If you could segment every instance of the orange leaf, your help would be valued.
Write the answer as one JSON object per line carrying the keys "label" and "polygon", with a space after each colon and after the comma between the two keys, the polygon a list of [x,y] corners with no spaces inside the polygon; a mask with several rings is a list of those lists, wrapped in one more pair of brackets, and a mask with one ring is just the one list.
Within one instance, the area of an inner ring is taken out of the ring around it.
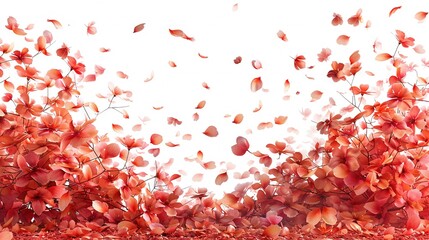
{"label": "orange leaf", "polygon": [[329,225],[334,225],[337,223],[337,219],[336,214],[337,216],[337,211],[335,208],[329,207],[322,207],[321,213],[321,217],[324,222]]}
{"label": "orange leaf", "polygon": [[135,166],[140,167],[144,167],[148,165],[149,163],[148,161],[144,160],[142,156],[137,156],[132,162]]}
{"label": "orange leaf", "polygon": [[150,140],[151,144],[155,145],[159,145],[161,142],[162,144],[163,138],[160,134],[152,134],[150,138]]}
{"label": "orange leaf", "polygon": [[143,24],[139,24],[134,27],[133,33],[135,33],[139,32],[143,30],[145,26],[145,23],[141,23]]}
{"label": "orange leaf", "polygon": [[281,231],[282,230],[280,226],[272,224],[272,225],[269,226],[265,228],[264,233],[263,231],[263,235],[268,237],[271,238],[277,238],[279,235]]}
{"label": "orange leaf", "polygon": [[200,109],[204,108],[204,107],[206,103],[206,101],[204,100],[202,101],[200,101],[197,106],[196,109]]}
{"label": "orange leaf", "polygon": [[4,87],[8,92],[12,93],[14,90],[14,84],[6,80],[4,80]]}
{"label": "orange leaf", "polygon": [[255,92],[261,89],[263,84],[261,78],[259,77],[255,78],[254,78],[251,83],[251,91],[254,92]]}
{"label": "orange leaf", "polygon": [[279,117],[275,117],[274,122],[275,124],[279,125],[284,124],[288,117],[286,116],[277,116]]}
{"label": "orange leaf", "polygon": [[238,124],[240,124],[243,120],[244,117],[243,114],[238,114],[234,117],[233,122],[233,123]]}
{"label": "orange leaf", "polygon": [[202,133],[209,137],[214,137],[218,136],[218,132],[216,127],[214,126],[210,126]]}
{"label": "orange leaf", "polygon": [[350,37],[346,35],[340,35],[337,39],[337,41],[336,39],[337,44],[342,45],[347,45],[349,41]]}
{"label": "orange leaf", "polygon": [[92,207],[95,208],[93,209],[101,213],[106,213],[109,209],[108,204],[106,202],[102,202],[98,200],[94,200],[92,203]]}
{"label": "orange leaf", "polygon": [[322,218],[321,208],[317,208],[315,209],[314,209],[307,214],[306,221],[309,224],[314,226],[319,223]]}
{"label": "orange leaf", "polygon": [[424,21],[428,13],[429,12],[425,12],[420,11],[419,13],[418,11],[415,15],[415,18],[419,21],[421,22]]}
{"label": "orange leaf", "polygon": [[281,30],[280,29],[277,33],[277,36],[282,40],[286,42],[288,41],[288,39],[285,33]]}
{"label": "orange leaf", "polygon": [[392,8],[390,12],[389,13],[389,17],[402,7],[403,6],[398,6],[393,8]]}
{"label": "orange leaf", "polygon": [[382,54],[378,54],[375,59],[379,61],[384,61],[389,59],[393,57],[389,54],[387,53],[380,53]]}

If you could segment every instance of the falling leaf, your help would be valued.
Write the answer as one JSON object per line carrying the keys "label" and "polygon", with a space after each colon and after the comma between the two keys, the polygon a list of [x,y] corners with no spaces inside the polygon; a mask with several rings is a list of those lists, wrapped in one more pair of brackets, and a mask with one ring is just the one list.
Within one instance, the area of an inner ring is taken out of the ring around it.
{"label": "falling leaf", "polygon": [[222,184],[228,180],[228,176],[227,172],[225,172],[220,174],[216,177],[215,182],[216,185],[220,185]]}
{"label": "falling leaf", "polygon": [[253,110],[253,112],[257,112],[261,110],[262,106],[263,106],[262,101],[259,101],[259,103],[258,107]]}
{"label": "falling leaf", "polygon": [[275,117],[274,122],[275,124],[280,125],[285,123],[288,118],[287,116],[277,116],[279,117]]}
{"label": "falling leaf", "polygon": [[204,55],[203,55],[199,53],[198,54],[199,57],[205,59],[209,57]]}
{"label": "falling leaf", "polygon": [[56,29],[62,28],[62,24],[58,21],[54,19],[48,19],[47,21],[52,23]]}
{"label": "falling leaf", "polygon": [[121,71],[117,71],[117,76],[120,78],[124,79],[128,79],[128,75]]}
{"label": "falling leaf", "polygon": [[332,25],[335,26],[341,25],[343,24],[343,20],[341,15],[336,13],[334,13],[333,16],[334,17],[331,22]]}
{"label": "falling leaf", "polygon": [[180,37],[187,40],[192,41],[194,41],[194,38],[187,36],[182,30],[178,29],[173,30],[169,29],[169,31],[171,35],[176,37]]}
{"label": "falling leaf", "polygon": [[258,124],[257,128],[258,130],[262,130],[266,128],[272,128],[273,126],[274,125],[270,122],[262,122]]}
{"label": "falling leaf", "polygon": [[210,88],[206,82],[203,82],[202,85],[204,88],[209,90]]}
{"label": "falling leaf", "polygon": [[337,39],[337,41],[336,39],[337,44],[342,45],[347,45],[349,41],[350,37],[346,35],[340,35]]}
{"label": "falling leaf", "polygon": [[254,78],[251,83],[251,91],[254,92],[255,92],[261,89],[263,84],[261,78],[259,77],[255,78]]}
{"label": "falling leaf", "polygon": [[242,156],[248,151],[249,147],[249,143],[247,139],[243,137],[239,136],[236,140],[236,144],[231,147],[232,152],[237,156]]}
{"label": "falling leaf", "polygon": [[103,48],[103,47],[99,49],[99,51],[105,53],[106,52],[110,52],[110,49],[108,48]]}
{"label": "falling leaf", "polygon": [[321,62],[327,61],[329,57],[331,54],[331,50],[328,48],[322,48],[321,52],[317,55],[318,57],[318,61]]}
{"label": "falling leaf", "polygon": [[417,45],[412,49],[417,53],[422,54],[426,53],[425,52],[425,50],[423,46],[424,45],[419,44]]}
{"label": "falling leaf", "polygon": [[254,68],[258,70],[258,69],[262,68],[262,65],[260,61],[258,60],[252,60],[252,65]]}
{"label": "falling leaf", "polygon": [[402,6],[398,6],[393,8],[392,8],[390,12],[389,11],[389,16],[390,18],[392,14],[393,15],[397,10],[401,9]]}
{"label": "falling leaf", "polygon": [[206,106],[206,101],[204,100],[202,101],[200,101],[196,107],[196,109],[200,109],[204,108],[205,104]]}
{"label": "falling leaf", "polygon": [[193,119],[194,121],[198,121],[199,119],[199,114],[198,113],[194,113],[193,115]]}
{"label": "falling leaf", "polygon": [[429,12],[425,12],[419,11],[421,12],[417,12],[415,15],[415,18],[420,22],[424,21],[428,13]]}
{"label": "falling leaf", "polygon": [[390,54],[386,53],[380,53],[382,54],[378,54],[375,59],[379,61],[384,61],[392,58],[392,56]]}
{"label": "falling leaf", "polygon": [[241,63],[242,59],[242,58],[243,57],[239,56],[234,59],[234,63],[237,64]]}
{"label": "falling leaf", "polygon": [[356,62],[359,61],[360,57],[359,50],[358,50],[354,52],[350,55],[349,60],[351,65]]}
{"label": "falling leaf", "polygon": [[287,42],[288,40],[288,39],[285,33],[281,30],[280,29],[277,33],[278,38],[279,38],[284,41]]}
{"label": "falling leaf", "polygon": [[295,69],[299,70],[305,68],[306,64],[305,61],[305,57],[303,55],[299,55],[294,58],[294,65]]}
{"label": "falling leaf", "polygon": [[158,145],[162,143],[163,139],[163,137],[159,134],[155,134],[157,133],[153,134],[152,134],[150,138],[150,140],[151,144],[156,145]]}
{"label": "falling leaf", "polygon": [[135,33],[139,32],[143,30],[145,26],[145,23],[141,23],[143,24],[139,24],[134,27],[133,33]]}
{"label": "falling leaf", "polygon": [[362,13],[362,9],[359,9],[356,13],[356,14],[352,16],[348,19],[348,23],[351,25],[356,26],[360,25],[358,24],[362,22],[362,18],[361,13]]}
{"label": "falling leaf", "polygon": [[287,92],[290,88],[290,82],[287,78],[287,80],[285,80],[284,87],[284,92]]}
{"label": "falling leaf", "polygon": [[232,8],[232,12],[233,10],[234,12],[238,10],[238,3],[235,3]]}
{"label": "falling leaf", "polygon": [[117,124],[112,124],[112,128],[114,131],[119,133],[123,131],[123,127],[121,125]]}
{"label": "falling leaf", "polygon": [[94,21],[91,22],[87,24],[89,25],[85,25],[87,28],[87,34],[94,35],[97,33],[97,30],[95,26],[94,27],[95,23]]}
{"label": "falling leaf", "polygon": [[177,67],[176,63],[174,61],[170,61],[167,63],[171,66],[170,67],[174,68]]}
{"label": "falling leaf", "polygon": [[233,122],[233,123],[238,124],[240,124],[243,120],[244,117],[243,114],[238,114],[234,117]]}
{"label": "falling leaf", "polygon": [[317,90],[316,90],[312,92],[311,95],[312,98],[311,101],[312,102],[319,100],[322,96],[323,93],[321,91]]}
{"label": "falling leaf", "polygon": [[204,175],[200,173],[195,174],[192,178],[192,181],[196,182],[200,182],[204,179],[203,178]]}
{"label": "falling leaf", "polygon": [[214,126],[210,126],[202,133],[209,137],[214,137],[218,136],[218,132],[216,127]]}

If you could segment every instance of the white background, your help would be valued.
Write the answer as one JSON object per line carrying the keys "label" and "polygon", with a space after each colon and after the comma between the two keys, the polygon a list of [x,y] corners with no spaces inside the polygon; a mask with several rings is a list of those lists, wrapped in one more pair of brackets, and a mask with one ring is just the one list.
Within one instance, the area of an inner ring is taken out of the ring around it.
{"label": "white background", "polygon": [[[173,158],[175,163],[168,171],[173,173],[180,169],[187,173],[181,181],[181,186],[205,186],[218,193],[231,190],[239,182],[232,177],[234,172],[242,172],[249,169],[248,161],[252,160],[256,162],[253,166],[263,169],[256,158],[248,154],[242,157],[233,156],[231,149],[237,136],[244,136],[250,141],[251,151],[269,152],[265,145],[291,136],[297,142],[291,146],[296,149],[311,149],[315,140],[323,141],[315,131],[313,122],[323,119],[328,113],[321,110],[332,96],[339,108],[346,106],[346,102],[336,91],[347,92],[349,87],[345,82],[334,83],[326,77],[331,61],[348,62],[349,55],[360,49],[363,70],[355,78],[355,84],[368,83],[375,85],[376,80],[385,80],[394,73],[385,63],[374,62],[373,44],[376,39],[382,43],[381,52],[393,53],[397,43],[394,33],[396,28],[415,38],[417,44],[424,44],[427,40],[427,22],[420,23],[413,17],[417,11],[428,11],[428,7],[408,3],[389,18],[389,11],[394,7],[401,5],[400,1],[221,1],[8,1],[2,4],[4,9],[1,21],[6,25],[7,16],[14,16],[23,27],[33,23],[36,27],[28,33],[36,40],[46,28],[53,33],[55,42],[49,50],[52,54],[64,43],[71,47],[72,55],[79,49],[87,69],[86,74],[94,73],[95,63],[107,69],[98,79],[96,83],[88,83],[82,91],[84,100],[93,100],[92,95],[108,92],[107,84],[111,82],[133,92],[133,102],[127,110],[131,117],[127,122],[118,114],[112,111],[102,115],[97,123],[100,133],[109,132],[111,139],[128,134],[144,138],[148,143],[151,133],[160,133],[164,138],[161,154],[155,159],[161,163]],[[198,151],[204,152],[204,161],[215,161],[218,167],[207,172],[196,163],[185,162],[184,157],[195,158]],[[228,161],[237,167],[227,172],[231,179],[220,187],[213,184],[215,176],[225,170]],[[261,122],[273,122],[275,117],[286,114],[289,118],[284,125],[275,125],[272,129],[258,130],[257,125]],[[308,66],[314,66],[313,69],[294,70],[292,58],[298,55],[304,55]],[[20,38],[3,29],[0,36],[4,42],[17,41],[17,50],[22,47]],[[266,91],[250,92],[250,81],[256,77],[261,77]],[[347,19],[356,13],[362,7],[363,22],[357,27],[347,24]],[[171,36],[168,29],[182,29],[188,36],[196,38],[194,42]],[[323,48],[330,48],[333,53],[327,62],[319,63],[316,56]],[[220,135],[212,139],[201,133],[210,125],[216,126]],[[344,21],[343,25],[335,27],[331,25],[333,12],[341,14]],[[149,117],[141,132],[131,132],[131,127],[145,117]],[[337,45],[336,38],[342,34],[351,36],[348,46]],[[85,25],[94,20],[97,34],[88,36]],[[325,93],[321,99],[312,103],[310,95],[316,89]],[[125,130],[122,134],[111,132],[111,122],[124,126]],[[194,183],[189,179],[196,173],[204,173],[204,180],[200,183]],[[184,122],[179,126],[167,125],[167,117],[174,117]],[[46,19],[56,19],[62,23],[63,28],[56,30]],[[244,114],[244,121],[238,125],[231,123],[234,116],[240,113]],[[299,111],[308,108],[313,114],[305,121]],[[141,23],[146,23],[143,31],[133,34],[133,27]],[[289,41],[283,42],[276,36],[279,30],[284,31]],[[252,67],[251,60],[260,60],[263,67],[257,70]],[[117,70],[128,74],[129,79],[119,79],[116,74]],[[291,83],[291,89],[285,93],[283,85],[287,78]],[[195,110],[196,105],[204,99],[207,103],[203,109]],[[170,141],[181,145],[175,148],[166,147],[164,143]],[[259,100],[263,102],[262,110],[253,114]],[[186,141],[182,139],[182,134],[192,134],[192,141]],[[414,50],[401,48],[400,53],[412,55]],[[232,62],[238,55],[244,60],[238,65]],[[191,116],[197,111],[201,119],[195,122]],[[100,47],[111,48],[109,53],[98,52]],[[40,60],[35,66],[53,67]],[[146,153],[145,158],[152,163],[156,160]],[[168,61],[175,61],[177,68],[169,67]],[[153,71],[154,77],[152,81],[144,83]],[[204,81],[210,86],[210,91],[201,86]],[[372,23],[371,28],[364,28],[368,20]],[[282,99],[285,95],[291,96],[290,102]],[[368,76],[365,71],[372,71],[376,76]],[[274,165],[281,161],[273,155]],[[205,59],[199,58],[198,53],[209,57]],[[298,134],[291,131],[291,127],[299,130]],[[238,9],[233,12],[233,5],[237,3]],[[425,54],[416,57],[417,63]],[[152,109],[162,106],[162,111]],[[233,117],[224,118],[228,114]]]}

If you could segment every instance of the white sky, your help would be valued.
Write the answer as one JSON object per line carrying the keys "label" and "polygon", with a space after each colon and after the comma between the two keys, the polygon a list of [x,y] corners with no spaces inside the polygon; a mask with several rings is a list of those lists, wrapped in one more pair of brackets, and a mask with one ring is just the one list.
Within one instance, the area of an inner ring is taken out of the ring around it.
{"label": "white sky", "polygon": [[[51,48],[52,53],[65,42],[73,52],[80,50],[87,68],[87,74],[94,73],[95,63],[107,69],[98,79],[96,83],[89,83],[83,92],[84,99],[98,92],[107,93],[108,81],[134,92],[132,105],[127,110],[132,117],[128,122],[113,112],[105,114],[98,122],[100,132],[109,132],[111,121],[125,127],[125,133],[148,140],[152,133],[163,134],[165,142],[181,143],[179,147],[169,148],[163,145],[157,161],[165,162],[174,157],[176,165],[169,170],[172,174],[178,169],[186,170],[189,178],[195,173],[205,173],[203,183],[193,183],[184,177],[181,182],[182,186],[207,186],[211,190],[218,192],[231,190],[238,182],[232,178],[233,173],[248,170],[248,160],[259,161],[248,154],[242,157],[235,157],[230,150],[237,136],[244,136],[250,141],[251,151],[269,152],[265,145],[290,136],[295,138],[297,147],[308,149],[313,145],[314,131],[311,120],[315,114],[326,115],[321,110],[331,96],[341,108],[346,103],[336,91],[347,92],[349,88],[345,82],[335,84],[326,77],[332,60],[347,62],[349,55],[360,49],[363,69],[354,80],[357,84],[384,80],[393,73],[385,69],[386,64],[375,63],[372,45],[377,38],[382,44],[382,52],[393,53],[396,46],[394,32],[396,28],[415,38],[417,44],[423,44],[428,40],[424,33],[428,29],[427,22],[419,23],[413,18],[416,11],[428,11],[427,6],[419,6],[407,3],[389,19],[388,14],[393,7],[401,5],[402,1],[221,1],[70,1],[66,4],[62,1],[10,1],[2,4],[4,8],[2,22],[5,26],[8,15],[14,16],[23,27],[32,23],[36,24],[30,35],[35,39],[46,29],[52,32],[56,42]],[[205,171],[197,164],[184,162],[184,157],[195,157],[200,149],[204,154],[204,161],[216,161],[218,166],[216,170]],[[238,166],[228,172],[231,180],[220,187],[214,185],[214,177],[226,168],[221,162],[231,162]],[[287,124],[275,126],[271,129],[257,130],[257,125],[261,122],[273,121],[279,115],[288,115]],[[295,70],[291,56],[304,55],[307,59],[307,66],[315,65],[314,69]],[[261,77],[265,88],[269,92],[250,92],[250,81],[256,77]],[[356,13],[362,7],[363,22],[357,28],[347,24],[347,19]],[[182,29],[187,35],[195,38],[194,42],[171,36],[167,29]],[[333,52],[328,62],[319,63],[316,56],[323,48],[330,48]],[[146,116],[151,119],[143,128],[141,133],[133,133],[130,128]],[[216,126],[220,135],[214,139],[201,134],[210,125]],[[336,27],[331,26],[332,15],[335,11],[343,16],[344,25]],[[336,44],[336,38],[342,34],[351,36],[349,44],[345,46]],[[313,90],[320,90],[325,93],[320,100],[312,103],[310,95]],[[85,24],[95,20],[96,35],[87,35]],[[184,123],[176,128],[167,124],[167,117],[176,117]],[[303,120],[299,110],[309,108],[313,113],[309,120]],[[56,30],[46,19],[55,19],[63,23],[63,29]],[[5,43],[16,37],[2,29],[0,36]],[[239,113],[244,114],[244,121],[238,125],[231,123],[234,116]],[[284,31],[290,41],[284,43],[276,35],[279,30]],[[146,23],[144,31],[132,34],[134,26],[141,23]],[[256,71],[251,64],[251,60],[261,60],[263,68]],[[283,89],[285,79],[290,79],[291,88],[286,94]],[[208,103],[201,111],[194,108],[202,99]],[[124,71],[130,79],[118,79],[116,71]],[[190,133],[194,138],[190,141],[182,141],[182,134]],[[258,106],[259,100],[263,102],[262,110],[256,114],[251,111]],[[301,130],[298,135],[288,132],[289,126]],[[99,53],[99,47],[111,48],[110,53]],[[152,71],[155,75],[152,81],[143,83]],[[197,111],[201,119],[194,123],[192,116]],[[232,62],[239,55],[244,60],[237,65]],[[413,54],[413,49],[402,49],[403,54]],[[150,154],[144,154],[145,160],[154,161]],[[168,61],[174,61],[178,67],[170,68]],[[212,88],[207,90],[201,86],[204,81]],[[373,25],[367,30],[365,25],[369,19]],[[291,95],[291,101],[282,100],[285,95]],[[365,71],[375,72],[375,77],[368,76]],[[164,106],[163,110],[155,111],[152,107]],[[238,3],[238,11],[232,11],[234,3]],[[209,57],[205,59],[199,58],[198,53]],[[110,132],[112,140],[118,134]],[[310,81],[305,75],[316,78]],[[245,133],[250,128],[254,134]],[[258,168],[263,169],[262,165],[256,164]]]}

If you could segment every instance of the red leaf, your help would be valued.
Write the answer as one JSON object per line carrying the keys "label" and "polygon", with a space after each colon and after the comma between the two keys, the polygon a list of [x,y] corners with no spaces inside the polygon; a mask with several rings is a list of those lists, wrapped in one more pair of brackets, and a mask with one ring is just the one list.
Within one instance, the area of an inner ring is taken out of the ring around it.
{"label": "red leaf", "polygon": [[176,63],[174,61],[170,61],[167,63],[171,66],[170,67],[174,68],[177,67]]}
{"label": "red leaf", "polygon": [[262,65],[260,61],[258,60],[252,60],[252,65],[254,68],[258,70],[258,69],[262,68]]}
{"label": "red leaf", "polygon": [[343,20],[341,15],[336,13],[334,13],[333,16],[334,17],[331,22],[332,25],[335,26],[341,25],[343,24]]}
{"label": "red leaf", "polygon": [[350,55],[349,60],[351,65],[354,63],[359,61],[360,57],[359,50],[356,51]]}
{"label": "red leaf", "polygon": [[288,39],[285,33],[281,30],[280,29],[277,33],[277,36],[282,40],[286,42],[288,41]]}
{"label": "red leaf", "polygon": [[355,26],[355,27],[359,25],[362,21],[361,12],[362,14],[362,9],[359,9],[356,13],[356,14],[352,16],[348,19],[348,23],[351,25]]}
{"label": "red leaf", "polygon": [[251,91],[254,92],[255,92],[261,89],[263,84],[261,78],[259,77],[255,78],[254,78],[251,83]]}
{"label": "red leaf", "polygon": [[60,211],[64,211],[68,206],[72,199],[71,194],[70,196],[70,192],[67,192],[63,194],[59,200],[58,206],[60,210]]}
{"label": "red leaf", "polygon": [[199,57],[205,59],[209,57],[204,55],[203,55],[200,53],[198,53],[198,55]]}
{"label": "red leaf", "polygon": [[284,92],[287,92],[290,88],[290,82],[287,78],[287,80],[285,80],[284,87]]}
{"label": "red leaf", "polygon": [[133,33],[135,33],[139,32],[143,30],[145,26],[145,23],[141,23],[143,24],[139,24],[134,27]]}
{"label": "red leaf", "polygon": [[108,209],[108,204],[106,202],[102,202],[98,200],[94,200],[92,203],[92,207],[95,208],[93,209],[101,213],[105,213],[107,212],[109,208]]}
{"label": "red leaf", "polygon": [[393,14],[403,6],[398,6],[393,8],[392,8],[390,12],[389,11],[389,16],[390,18],[392,14]]}
{"label": "red leaf", "polygon": [[242,58],[243,57],[239,56],[234,59],[234,63],[237,64],[241,63],[242,59]]}
{"label": "red leaf", "polygon": [[56,29],[58,29],[62,27],[62,24],[58,21],[54,19],[48,19],[47,21],[52,23]]}
{"label": "red leaf", "polygon": [[113,158],[119,155],[121,149],[120,148],[118,144],[115,143],[111,143],[107,145],[105,149],[105,158]]}
{"label": "red leaf", "polygon": [[144,160],[142,156],[137,156],[132,162],[135,166],[140,167],[144,167],[148,165],[149,163],[148,161]]}
{"label": "red leaf", "polygon": [[243,156],[248,150],[250,146],[249,147],[249,143],[247,139],[243,137],[239,136],[236,140],[236,144],[231,147],[233,154],[235,154],[237,156]]}
{"label": "red leaf", "polygon": [[194,38],[187,36],[182,30],[178,29],[173,30],[169,29],[169,31],[171,35],[176,37],[180,37],[187,40],[192,41],[194,41]]}
{"label": "red leaf", "polygon": [[216,177],[215,182],[216,185],[220,185],[222,184],[228,180],[228,177],[227,172],[225,172],[220,174]]}
{"label": "red leaf", "polygon": [[14,84],[6,80],[4,80],[4,87],[8,92],[12,93],[14,90]]}
{"label": "red leaf", "polygon": [[218,136],[218,132],[216,127],[214,126],[210,126],[202,133],[209,137],[214,137]]}
{"label": "red leaf", "polygon": [[350,37],[346,35],[340,35],[337,39],[337,41],[336,39],[337,44],[342,45],[347,45],[349,41]]}
{"label": "red leaf", "polygon": [[162,144],[163,138],[160,134],[152,134],[150,138],[150,140],[151,144],[155,145],[159,145],[161,142]]}

